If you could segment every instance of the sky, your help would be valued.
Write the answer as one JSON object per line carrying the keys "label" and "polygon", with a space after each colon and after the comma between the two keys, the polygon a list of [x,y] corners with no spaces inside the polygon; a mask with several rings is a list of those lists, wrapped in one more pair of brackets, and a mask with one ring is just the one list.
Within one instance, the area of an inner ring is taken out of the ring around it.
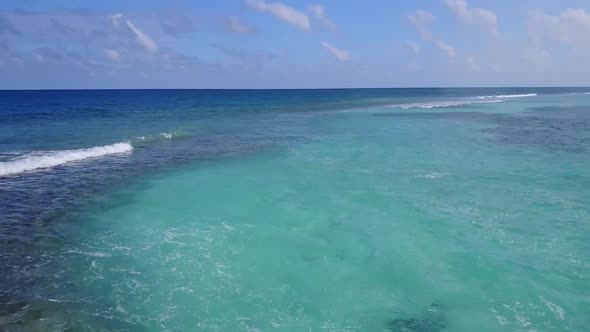
{"label": "sky", "polygon": [[590,2],[586,0],[417,0],[413,1],[401,0],[228,0],[218,1],[184,0],[156,1],[0,0],[0,89],[185,88],[331,88],[354,87],[551,86],[590,86]]}

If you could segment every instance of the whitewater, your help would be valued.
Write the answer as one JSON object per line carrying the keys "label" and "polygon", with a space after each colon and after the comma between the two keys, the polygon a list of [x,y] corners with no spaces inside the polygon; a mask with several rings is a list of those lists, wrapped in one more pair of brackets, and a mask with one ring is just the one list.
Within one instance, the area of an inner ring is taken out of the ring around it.
{"label": "whitewater", "polygon": [[109,155],[129,152],[133,150],[133,147],[130,143],[123,142],[110,145],[93,147],[92,148],[71,150],[53,151],[42,151],[24,155],[9,161],[4,162],[0,162],[0,177],[16,174],[39,169],[49,168],[68,163],[91,158],[95,158]]}

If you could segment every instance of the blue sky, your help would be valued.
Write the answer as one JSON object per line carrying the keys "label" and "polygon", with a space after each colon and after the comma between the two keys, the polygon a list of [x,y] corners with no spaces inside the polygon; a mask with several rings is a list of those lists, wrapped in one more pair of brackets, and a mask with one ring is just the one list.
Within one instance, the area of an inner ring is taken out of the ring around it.
{"label": "blue sky", "polygon": [[0,4],[0,89],[79,88],[299,88],[461,86],[537,86],[590,85],[590,2],[576,0],[501,0],[493,1],[471,0],[350,0],[300,1],[288,0],[157,1],[3,0]]}

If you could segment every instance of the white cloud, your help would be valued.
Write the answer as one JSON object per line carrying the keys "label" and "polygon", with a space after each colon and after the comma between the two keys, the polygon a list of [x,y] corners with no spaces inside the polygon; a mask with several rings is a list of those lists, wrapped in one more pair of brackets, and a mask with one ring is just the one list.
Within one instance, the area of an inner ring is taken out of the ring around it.
{"label": "white cloud", "polygon": [[408,15],[408,19],[410,23],[414,26],[420,35],[423,40],[430,40],[430,26],[435,20],[435,16],[429,12],[421,9],[418,9],[415,13]]}
{"label": "white cloud", "polygon": [[325,42],[322,42],[321,45],[324,49],[337,59],[342,62],[348,61],[352,59],[348,51],[341,49],[339,49]]}
{"label": "white cloud", "polygon": [[406,41],[405,44],[406,48],[415,54],[416,54],[420,53],[420,49],[421,51],[419,44],[413,41]]}
{"label": "white cloud", "polygon": [[[435,47],[442,51],[450,60],[456,56],[456,52],[454,47],[440,40],[433,40],[430,30],[431,25],[435,22],[435,16],[431,13],[425,10],[419,9],[415,13],[408,15],[408,19],[411,24],[415,27],[419,34],[422,40],[428,43],[433,43]],[[406,42],[406,46],[415,53],[418,53],[420,50],[419,46],[414,42]]]}
{"label": "white cloud", "polygon": [[253,26],[249,24],[244,22],[236,16],[230,16],[225,20],[224,25],[229,32],[246,35],[256,33],[256,28]]}
{"label": "white cloud", "polygon": [[159,48],[152,38],[137,27],[129,20],[126,20],[126,24],[129,28],[133,32],[138,43],[146,49],[147,51],[152,52],[157,52]]}
{"label": "white cloud", "polygon": [[161,29],[170,36],[176,38],[180,38],[187,37],[191,34],[197,30],[196,23],[196,18],[188,13],[177,11],[166,11],[159,14],[158,17]]}
{"label": "white cloud", "polygon": [[323,26],[330,30],[336,30],[336,25],[326,16],[325,9],[323,6],[316,4],[308,7],[308,9],[312,14],[317,21]]}
{"label": "white cloud", "polygon": [[114,27],[118,27],[120,26],[123,19],[123,14],[121,13],[115,13],[115,14],[108,16],[108,18],[111,22],[111,23]]}
{"label": "white cloud", "polygon": [[317,18],[320,18],[325,17],[325,11],[323,7],[324,6],[319,5],[315,4],[317,5],[312,5],[308,7],[309,11]]}
{"label": "white cloud", "polygon": [[583,49],[589,48],[590,44],[590,13],[583,9],[570,9],[563,10],[560,14],[555,16],[546,14],[541,10],[534,10],[529,13],[529,31],[537,43],[545,39],[573,45]]}
{"label": "white cloud", "polygon": [[113,61],[119,61],[121,57],[120,53],[118,51],[111,49],[105,49],[104,52],[105,57]]}
{"label": "white cloud", "polygon": [[140,29],[132,22],[128,19],[125,19],[123,13],[117,13],[107,17],[113,26],[113,27],[117,28],[121,28],[124,24],[129,30],[138,44],[150,52],[157,52],[159,49],[159,47],[155,41],[147,34]]}
{"label": "white cloud", "polygon": [[446,0],[446,4],[455,15],[462,21],[467,24],[479,25],[481,26],[491,33],[496,34],[498,29],[497,28],[497,17],[495,13],[487,9],[481,8],[470,8],[467,0]]}
{"label": "white cloud", "polygon": [[305,31],[311,31],[311,26],[309,19],[307,15],[297,10],[282,3],[278,2],[267,2],[264,0],[246,0],[246,4],[250,7],[261,12],[269,14],[280,20],[292,25]]}
{"label": "white cloud", "polygon": [[502,66],[496,63],[493,63],[489,65],[490,69],[495,72],[501,72],[502,70]]}
{"label": "white cloud", "polygon": [[477,71],[481,70],[481,67],[477,62],[473,56],[469,56],[468,58],[467,56],[467,62],[469,69],[473,71]]}
{"label": "white cloud", "polygon": [[10,66],[14,64],[20,64],[24,63],[24,59],[20,53],[20,52],[16,50],[4,43],[0,42],[0,67]]}
{"label": "white cloud", "polygon": [[44,58],[41,54],[37,53],[33,53],[33,57],[36,61],[40,63],[44,61]]}
{"label": "white cloud", "polygon": [[562,12],[561,15],[562,20],[569,21],[582,27],[586,29],[590,29],[590,13],[586,12],[586,10],[582,9],[567,9]]}
{"label": "white cloud", "polygon": [[435,46],[441,51],[449,58],[453,58],[456,56],[456,52],[454,47],[440,40],[435,42]]}
{"label": "white cloud", "polygon": [[548,50],[538,48],[528,48],[524,50],[524,59],[526,62],[534,65],[540,67],[549,65],[552,61],[552,57]]}

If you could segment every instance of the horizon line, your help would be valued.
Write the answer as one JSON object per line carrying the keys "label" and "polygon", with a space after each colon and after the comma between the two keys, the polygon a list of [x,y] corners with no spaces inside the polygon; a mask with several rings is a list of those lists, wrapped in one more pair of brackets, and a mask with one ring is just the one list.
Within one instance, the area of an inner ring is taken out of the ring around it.
{"label": "horizon line", "polygon": [[0,89],[0,91],[84,91],[130,91],[153,90],[212,90],[249,91],[262,91],[315,90],[354,90],[387,89],[492,89],[496,88],[513,89],[523,89],[542,88],[540,89],[557,88],[563,89],[572,88],[576,89],[589,88],[590,90],[590,85],[588,86],[448,86],[402,87],[345,87],[323,88],[40,88],[22,89],[18,88],[14,89]]}

